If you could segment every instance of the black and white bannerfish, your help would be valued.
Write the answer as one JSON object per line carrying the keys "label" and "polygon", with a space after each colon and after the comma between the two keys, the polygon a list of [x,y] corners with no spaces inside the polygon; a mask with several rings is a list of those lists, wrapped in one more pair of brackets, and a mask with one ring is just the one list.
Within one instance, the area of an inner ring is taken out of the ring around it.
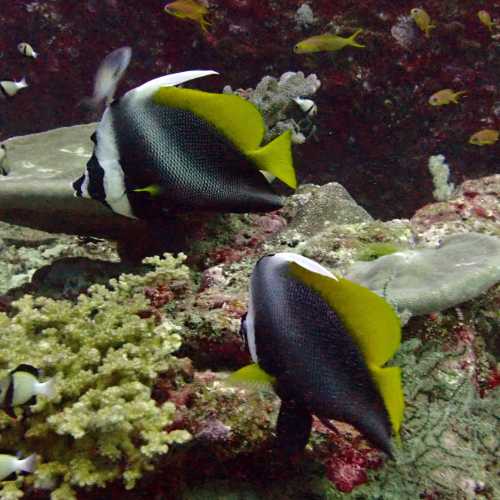
{"label": "black and white bannerfish", "polygon": [[327,427],[334,428],[327,420],[332,419],[351,424],[376,446],[392,456],[391,429],[397,437],[403,417],[404,404],[400,368],[395,366],[383,367],[400,346],[401,334],[399,318],[386,301],[368,289],[345,279],[336,277],[318,263],[302,256],[290,253],[279,253],[261,258],[255,266],[251,278],[248,312],[242,322],[241,330],[254,363],[237,371],[228,377],[228,383],[269,383],[282,400],[276,430],[279,447],[290,453],[301,452],[308,442],[312,426],[312,414],[316,415]]}
{"label": "black and white bannerfish", "polygon": [[35,404],[37,395],[42,395],[50,399],[55,396],[55,383],[54,379],[50,379],[44,382],[38,382],[39,370],[32,366],[27,364],[21,364],[9,373],[4,379],[0,381],[0,408],[13,417],[13,408],[19,406],[26,404],[30,405]]}
{"label": "black and white bannerfish", "polygon": [[38,54],[29,43],[24,42],[20,42],[17,46],[18,51],[24,56],[36,59],[38,56]]}
{"label": "black and white bannerfish", "polygon": [[0,89],[1,93],[6,97],[12,97],[16,95],[20,90],[28,87],[27,81],[24,76],[21,80],[17,81],[16,80],[12,81],[0,81]]}
{"label": "black and white bannerfish", "polygon": [[83,176],[72,184],[76,195],[96,199],[110,207],[116,213],[135,218],[159,218],[168,213],[191,211],[222,212],[264,212],[282,207],[282,198],[276,193],[263,173],[276,177],[292,188],[296,187],[295,171],[292,162],[290,130],[284,133],[265,146],[261,146],[265,130],[263,117],[254,105],[239,96],[204,92],[175,86],[198,78],[218,74],[211,70],[195,70],[167,75],[150,81],[130,91],[115,101],[106,109],[93,137],[95,148]]}
{"label": "black and white bannerfish", "polygon": [[21,459],[13,455],[7,454],[0,454],[0,481],[14,479],[16,473],[22,472],[33,473],[37,466],[37,458],[35,454],[30,455],[23,459]]}
{"label": "black and white bannerfish", "polygon": [[112,100],[116,91],[117,86],[124,74],[131,60],[132,51],[130,47],[125,46],[117,49],[108,54],[101,62],[95,76],[93,93],[92,97],[83,100],[82,103],[91,109],[97,110],[103,102],[107,107]]}

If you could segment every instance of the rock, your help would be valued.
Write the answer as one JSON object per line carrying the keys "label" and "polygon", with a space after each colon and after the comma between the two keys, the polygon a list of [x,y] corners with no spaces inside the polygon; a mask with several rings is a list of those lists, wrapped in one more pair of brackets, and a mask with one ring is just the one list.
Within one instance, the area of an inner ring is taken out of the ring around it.
{"label": "rock", "polygon": [[81,175],[92,150],[90,136],[95,128],[95,124],[88,124],[56,129],[45,132],[10,139],[5,143],[8,151],[11,170],[8,176],[0,177],[0,217],[3,221],[53,233],[60,233],[102,237],[118,240],[126,234],[143,227],[143,223],[114,214],[103,205],[93,200],[75,198],[70,183]]}
{"label": "rock", "polygon": [[178,252],[189,247],[193,240],[199,239],[206,225],[213,223],[217,216],[212,214],[193,214],[181,215],[160,221],[149,222],[125,217],[116,214],[100,203],[91,199],[75,198],[70,183],[81,175],[92,150],[90,136],[95,128],[95,123],[62,128],[45,132],[10,139],[6,142],[12,169],[8,176],[0,176],[0,220],[14,224],[48,232],[104,238],[119,241],[118,250],[124,260],[139,261],[149,255],[160,254],[165,251]]}
{"label": "rock", "polygon": [[346,272],[346,277],[371,289],[385,298],[400,312],[407,311],[414,315],[419,315],[443,310],[475,298],[486,290],[500,281],[500,238],[476,233],[467,233],[447,237],[439,248],[426,248],[394,253],[377,259],[371,262],[357,262]]}

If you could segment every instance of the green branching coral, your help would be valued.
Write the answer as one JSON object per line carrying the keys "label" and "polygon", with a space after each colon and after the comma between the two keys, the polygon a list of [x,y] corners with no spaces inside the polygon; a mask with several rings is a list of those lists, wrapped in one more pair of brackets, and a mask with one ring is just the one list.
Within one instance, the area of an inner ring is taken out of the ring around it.
{"label": "green branching coral", "polygon": [[414,339],[403,344],[396,361],[403,368],[406,402],[405,421],[401,438],[403,445],[396,463],[388,461],[385,467],[373,473],[371,482],[353,492],[352,498],[381,499],[418,498],[425,494],[442,499],[475,498],[480,491],[486,498],[493,498],[492,493],[499,490],[500,484],[494,470],[500,451],[500,443],[498,437],[498,420],[500,416],[500,400],[494,392],[481,399],[471,379],[467,362],[474,352],[465,344],[447,353],[433,341],[422,345],[420,340]]}
{"label": "green branching coral", "polygon": [[159,405],[151,398],[151,389],[159,373],[177,370],[179,361],[172,355],[181,345],[180,329],[165,318],[160,323],[152,316],[141,320],[150,305],[144,295],[144,288],[165,284],[187,287],[190,280],[189,269],[182,264],[184,256],[176,258],[166,255],[164,259],[156,257],[144,261],[154,267],[143,276],[123,275],[117,280],[111,280],[108,288],[98,284],[92,287],[88,295],[80,296],[77,303],[25,296],[14,304],[18,311],[12,318],[0,313],[0,377],[22,362],[41,368],[46,377],[56,377],[57,395],[51,402],[41,398],[29,411],[17,409],[19,419],[12,419],[0,411],[0,447],[26,454],[36,452],[40,458],[40,465],[33,475],[2,484],[0,499],[19,498],[23,483],[53,490],[51,498],[57,500],[76,498],[72,487],[102,486],[121,477],[127,488],[132,488],[144,471],[151,469],[157,457],[166,453],[172,443],[181,443],[191,438],[189,433],[182,430],[167,432],[163,429],[174,421],[175,404],[169,402]]}

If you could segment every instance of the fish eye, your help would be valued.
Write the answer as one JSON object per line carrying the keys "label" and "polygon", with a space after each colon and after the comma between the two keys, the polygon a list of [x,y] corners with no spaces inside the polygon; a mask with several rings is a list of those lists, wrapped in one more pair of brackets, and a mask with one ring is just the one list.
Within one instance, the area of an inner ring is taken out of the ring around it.
{"label": "fish eye", "polygon": [[417,14],[418,14],[419,10],[418,8],[415,8],[411,9],[410,13],[414,15]]}
{"label": "fish eye", "polygon": [[297,44],[293,47],[293,51],[296,52],[297,52],[299,48],[299,44]]}

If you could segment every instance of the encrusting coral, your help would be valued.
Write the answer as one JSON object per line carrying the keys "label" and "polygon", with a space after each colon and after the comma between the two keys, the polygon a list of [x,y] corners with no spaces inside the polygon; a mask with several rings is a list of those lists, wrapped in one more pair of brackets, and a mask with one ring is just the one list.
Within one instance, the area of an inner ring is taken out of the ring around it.
{"label": "encrusting coral", "polygon": [[74,304],[68,301],[37,298],[27,295],[13,304],[17,312],[12,318],[0,312],[0,355],[1,377],[21,363],[28,363],[42,370],[43,378],[56,377],[57,396],[52,400],[40,399],[28,409],[16,408],[16,420],[0,412],[1,448],[24,454],[37,453],[41,462],[34,474],[9,482],[3,482],[0,497],[5,500],[22,496],[21,486],[54,490],[50,498],[57,500],[76,498],[73,487],[102,486],[121,477],[127,488],[132,488],[144,471],[152,469],[156,458],[168,452],[170,445],[187,442],[191,435],[181,428],[167,433],[164,428],[173,422],[176,405],[168,401],[159,406],[152,397],[152,387],[159,374],[168,371],[176,374],[181,360],[171,355],[181,344],[180,329],[168,320],[151,313],[151,303],[144,290],[167,283],[178,292],[188,286],[190,276],[182,255],[176,258],[170,256],[149,258],[144,263],[155,266],[143,276],[123,275],[117,280],[111,280],[109,286],[95,285]]}

